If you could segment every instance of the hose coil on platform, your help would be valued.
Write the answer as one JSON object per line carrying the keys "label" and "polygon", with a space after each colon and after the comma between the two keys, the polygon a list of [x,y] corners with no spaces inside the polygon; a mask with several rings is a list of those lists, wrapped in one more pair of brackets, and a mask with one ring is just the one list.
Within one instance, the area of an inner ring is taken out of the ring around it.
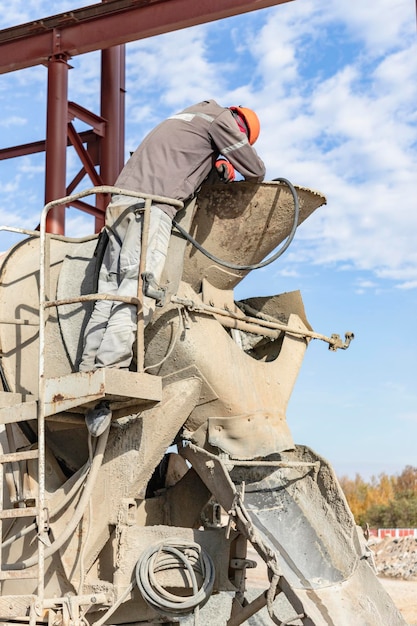
{"label": "hose coil on platform", "polygon": [[[214,565],[211,558],[199,544],[180,540],[165,540],[144,551],[136,565],[136,579],[137,585],[143,597],[148,604],[159,613],[169,617],[188,614],[199,609],[210,597],[213,587],[215,574]],[[181,571],[182,579],[191,589],[191,595],[182,596],[169,592],[157,580],[158,573],[175,569]],[[201,584],[198,583],[197,576],[202,580]]]}

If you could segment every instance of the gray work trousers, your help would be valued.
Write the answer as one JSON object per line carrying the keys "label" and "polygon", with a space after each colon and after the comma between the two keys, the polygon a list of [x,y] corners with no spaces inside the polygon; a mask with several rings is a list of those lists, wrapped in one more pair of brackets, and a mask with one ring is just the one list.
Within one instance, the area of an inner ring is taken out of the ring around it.
{"label": "gray work trousers", "polygon": [[[141,239],[144,201],[139,203],[126,205],[126,196],[114,196],[106,211],[106,221],[109,238],[99,275],[98,293],[116,294],[122,296],[137,297],[138,275],[141,247]],[[128,368],[132,359],[137,327],[137,306],[109,300],[97,300],[84,334],[84,347],[78,371],[90,371],[104,367]],[[172,219],[157,206],[152,206],[150,212],[150,224],[146,263],[146,271],[152,272],[157,282],[160,281],[166,258],[172,226]],[[150,321],[156,301],[144,297],[144,317],[145,325]]]}

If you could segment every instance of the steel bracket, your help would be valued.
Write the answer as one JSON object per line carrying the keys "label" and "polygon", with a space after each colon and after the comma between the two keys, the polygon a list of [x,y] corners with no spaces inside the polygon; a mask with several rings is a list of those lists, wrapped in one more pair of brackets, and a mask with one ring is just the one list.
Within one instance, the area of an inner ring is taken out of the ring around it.
{"label": "steel bracket", "polygon": [[159,287],[155,280],[153,273],[149,272],[145,272],[142,274],[143,286],[143,292],[144,296],[154,299],[157,307],[163,307],[165,303],[166,293],[166,289],[163,287]]}
{"label": "steel bracket", "polygon": [[235,570],[239,570],[252,569],[257,567],[257,565],[256,561],[248,559],[240,558],[233,558],[230,562],[230,568]]}

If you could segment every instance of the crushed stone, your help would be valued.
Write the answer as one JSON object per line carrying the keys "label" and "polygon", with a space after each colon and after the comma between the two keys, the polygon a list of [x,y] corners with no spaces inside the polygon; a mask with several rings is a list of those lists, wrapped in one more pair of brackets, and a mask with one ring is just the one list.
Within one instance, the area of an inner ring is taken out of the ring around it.
{"label": "crushed stone", "polygon": [[370,549],[372,550],[378,575],[406,580],[417,580],[417,537],[408,536],[400,538],[387,538],[383,539],[371,538],[368,543]]}

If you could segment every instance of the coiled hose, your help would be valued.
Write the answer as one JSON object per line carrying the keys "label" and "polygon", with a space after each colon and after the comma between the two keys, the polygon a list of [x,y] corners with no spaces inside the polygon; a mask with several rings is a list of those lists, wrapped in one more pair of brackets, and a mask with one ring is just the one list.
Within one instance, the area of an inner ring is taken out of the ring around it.
{"label": "coiled hose", "polygon": [[174,220],[172,222],[173,226],[179,231],[181,235],[185,238],[204,255],[214,262],[222,266],[233,270],[242,271],[259,269],[268,266],[276,260],[287,250],[293,239],[298,225],[299,215],[299,201],[297,191],[291,182],[284,178],[275,178],[274,181],[283,183],[288,186],[292,195],[294,202],[294,216],[292,228],[287,238],[281,246],[273,256],[257,264],[237,265],[221,259],[213,255],[202,246],[185,230]]}
{"label": "coiled hose", "polygon": [[[151,547],[143,553],[137,563],[135,572],[137,585],[143,597],[148,604],[159,613],[171,617],[196,612],[209,598],[213,588],[215,572],[213,563],[210,557],[199,544],[178,539],[174,539],[161,542]],[[179,596],[169,592],[157,581],[157,573],[173,569],[181,570],[192,589],[192,595],[184,596]],[[202,579],[202,583],[199,587],[197,575]]]}

